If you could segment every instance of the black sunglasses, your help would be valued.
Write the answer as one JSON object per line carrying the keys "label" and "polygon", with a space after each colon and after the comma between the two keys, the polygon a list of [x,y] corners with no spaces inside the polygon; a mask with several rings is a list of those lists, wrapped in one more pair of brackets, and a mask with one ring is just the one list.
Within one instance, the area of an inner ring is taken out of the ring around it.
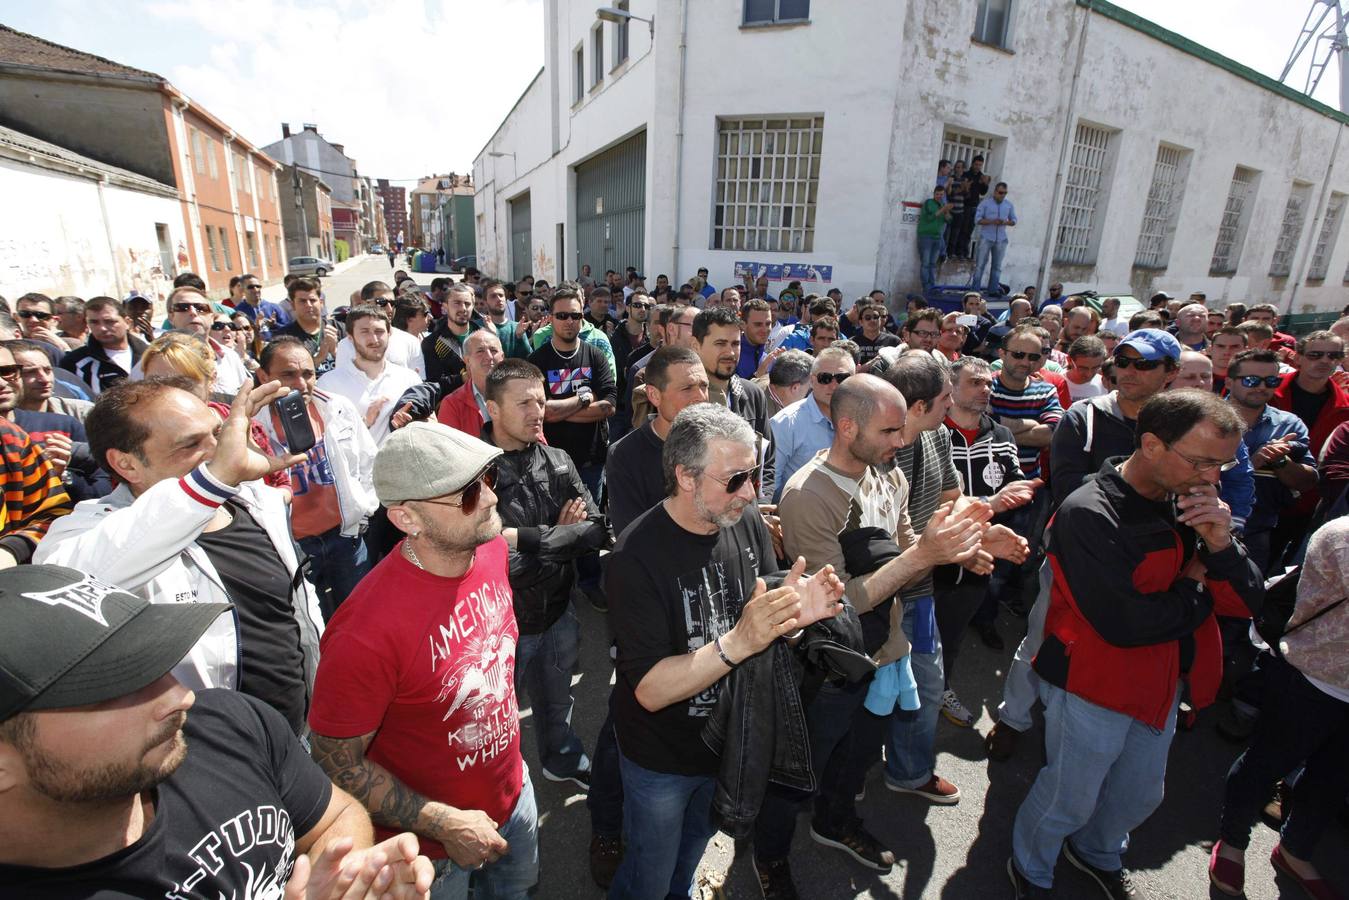
{"label": "black sunglasses", "polygon": [[1007,354],[1015,360],[1028,360],[1034,362],[1038,361],[1043,358],[1046,354],[1042,352],[1014,351],[1007,350]]}
{"label": "black sunglasses", "polygon": [[205,304],[183,303],[175,303],[173,307],[174,312],[182,313],[192,311],[203,313],[207,313],[211,311],[211,307]]}
{"label": "black sunglasses", "polygon": [[727,494],[733,494],[737,492],[756,471],[758,467],[754,467],[734,474],[725,479],[706,473],[711,478],[721,483],[725,486]]}
{"label": "black sunglasses", "polygon": [[850,377],[852,373],[837,373],[821,372],[816,374],[816,380],[818,384],[826,386],[832,383],[841,384]]}
{"label": "black sunglasses", "polygon": [[213,322],[210,327],[210,330],[215,331],[226,331],[224,330],[238,331],[242,330],[242,327],[231,323],[221,322]]}
{"label": "black sunglasses", "polygon": [[1163,365],[1163,360],[1147,360],[1128,357],[1121,355],[1114,356],[1114,364],[1117,369],[1127,369],[1131,367],[1136,369],[1141,372],[1152,371]]}
{"label": "black sunglasses", "polygon": [[584,314],[580,312],[558,312],[552,314],[552,318],[561,321],[578,321],[584,318]]}
{"label": "black sunglasses", "polygon": [[1263,376],[1251,375],[1240,376],[1238,380],[1241,385],[1246,388],[1251,389],[1258,387],[1263,383],[1265,387],[1273,389],[1278,387],[1282,380],[1282,376],[1278,375]]}
{"label": "black sunglasses", "polygon": [[16,381],[20,377],[21,371],[21,366],[16,364],[12,365],[0,365],[0,379],[8,381]]}
{"label": "black sunglasses", "polygon": [[383,307],[392,307],[396,304],[392,299],[386,298],[375,300],[376,305]]}
{"label": "black sunglasses", "polygon": [[22,310],[17,312],[18,317],[24,319],[36,319],[40,321],[47,321],[53,318],[53,314],[34,310]]}
{"label": "black sunglasses", "polygon": [[433,500],[429,499],[420,501],[437,505],[446,505],[460,508],[464,515],[470,515],[475,511],[480,500],[484,483],[490,490],[496,487],[497,469],[496,465],[489,465],[481,474],[462,490],[461,498],[458,502],[446,500]]}
{"label": "black sunglasses", "polygon": [[651,308],[653,304],[639,301],[634,301],[629,304],[630,308],[635,309],[647,309]]}
{"label": "black sunglasses", "polygon": [[1332,360],[1342,360],[1346,357],[1344,351],[1309,351],[1304,351],[1301,355],[1308,360],[1319,360],[1323,358],[1328,358]]}

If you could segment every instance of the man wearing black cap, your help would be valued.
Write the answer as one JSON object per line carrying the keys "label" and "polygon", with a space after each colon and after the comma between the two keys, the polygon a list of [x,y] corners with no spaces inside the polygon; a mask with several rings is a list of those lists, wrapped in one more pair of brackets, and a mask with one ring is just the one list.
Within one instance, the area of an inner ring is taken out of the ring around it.
{"label": "man wearing black cap", "polygon": [[5,896],[61,898],[105,897],[274,896],[325,898],[424,897],[433,877],[429,861],[417,855],[414,837],[404,833],[372,848],[369,818],[347,793],[333,786],[304,754],[282,717],[263,703],[236,692],[212,690],[194,694],[169,673],[229,605],[222,603],[152,604],[76,570],[53,566],[29,566],[0,574],[0,756],[0,880]]}

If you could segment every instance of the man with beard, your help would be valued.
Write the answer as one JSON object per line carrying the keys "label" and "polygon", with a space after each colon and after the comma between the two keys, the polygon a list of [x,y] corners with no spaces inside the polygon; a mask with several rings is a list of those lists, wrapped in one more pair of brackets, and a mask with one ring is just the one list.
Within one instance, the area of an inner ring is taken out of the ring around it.
{"label": "man with beard", "polygon": [[703,362],[709,381],[709,401],[726,407],[747,421],[758,436],[760,467],[758,488],[764,501],[773,496],[775,485],[775,458],[763,389],[736,374],[740,353],[742,334],[738,315],[725,306],[716,306],[704,310],[698,314],[693,323],[692,335],[696,350]]}
{"label": "man with beard", "polygon": [[483,323],[473,317],[475,297],[473,287],[458,281],[447,288],[444,300],[445,315],[423,341],[423,354],[427,369],[427,380],[438,388],[434,396],[427,399],[423,408],[414,407],[413,411],[417,418],[429,415],[441,397],[449,393],[463,383],[464,364],[463,344],[469,333],[483,327]]}
{"label": "man with beard", "polygon": [[375,458],[374,487],[393,524],[406,537],[359,585],[325,631],[310,723],[313,755],[335,783],[352,785],[352,795],[369,810],[378,833],[412,830],[437,869],[437,897],[465,898],[472,888],[488,896],[518,900],[536,883],[538,871],[537,818],[532,785],[520,754],[514,671],[518,637],[508,577],[508,549],[492,488],[499,449],[438,423],[417,423],[394,432]]}
{"label": "man with beard", "polygon": [[345,397],[356,408],[376,445],[382,444],[392,429],[406,425],[410,419],[408,407],[395,405],[407,389],[422,382],[412,370],[385,359],[391,326],[389,315],[376,304],[363,304],[349,311],[346,321],[356,355],[347,365],[340,365],[319,378],[318,385],[324,392]]}
{"label": "man with beard", "polygon": [[324,898],[424,897],[432,881],[431,864],[417,855],[414,836],[403,834],[372,848],[369,817],[307,757],[279,714],[252,698],[225,690],[189,691],[168,672],[229,605],[221,603],[155,605],[70,568],[32,565],[0,574],[0,666],[8,675],[0,692],[0,793],[6,813],[0,821],[0,877],[8,895],[32,897],[262,896]]}

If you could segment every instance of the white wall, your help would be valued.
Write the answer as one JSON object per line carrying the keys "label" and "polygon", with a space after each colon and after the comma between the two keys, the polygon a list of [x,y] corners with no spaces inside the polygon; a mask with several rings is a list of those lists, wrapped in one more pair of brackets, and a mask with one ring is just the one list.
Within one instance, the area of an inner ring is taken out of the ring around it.
{"label": "white wall", "polygon": [[133,289],[158,300],[166,295],[173,276],[162,273],[155,224],[167,224],[175,253],[186,254],[181,206],[178,200],[109,185],[104,187],[105,218],[96,182],[0,158],[0,192],[12,214],[0,217],[0,293],[10,299],[32,290],[54,296],[69,294],[87,298],[99,295],[124,296]]}

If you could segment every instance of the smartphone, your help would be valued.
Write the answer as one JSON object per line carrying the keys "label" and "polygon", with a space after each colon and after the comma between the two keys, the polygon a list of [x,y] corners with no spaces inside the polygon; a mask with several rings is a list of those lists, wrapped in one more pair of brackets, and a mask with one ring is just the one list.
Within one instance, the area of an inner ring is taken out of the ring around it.
{"label": "smartphone", "polygon": [[297,390],[292,391],[274,402],[280,420],[287,445],[291,453],[306,453],[316,445],[316,439],[303,394]]}
{"label": "smartphone", "polygon": [[956,323],[961,326],[968,328],[972,328],[978,325],[979,320],[977,316],[971,315],[961,315],[956,319]]}

